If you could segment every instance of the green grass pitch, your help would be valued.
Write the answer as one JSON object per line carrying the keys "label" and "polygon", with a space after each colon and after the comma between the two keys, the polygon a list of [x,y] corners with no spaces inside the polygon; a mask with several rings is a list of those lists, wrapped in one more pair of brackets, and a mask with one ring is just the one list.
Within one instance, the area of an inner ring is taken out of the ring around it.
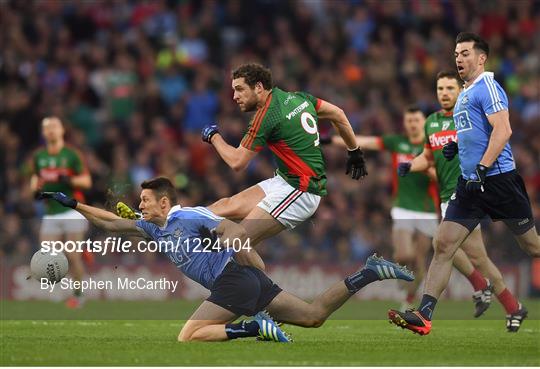
{"label": "green grass pitch", "polygon": [[505,331],[504,312],[496,302],[481,319],[472,319],[472,302],[452,302],[443,300],[438,304],[433,331],[429,336],[422,337],[388,324],[385,311],[390,307],[395,307],[395,303],[380,301],[351,301],[320,329],[306,329],[285,325],[284,329],[292,334],[295,342],[291,344],[281,344],[244,339],[218,343],[177,343],[176,337],[184,321],[197,304],[183,301],[151,302],[115,302],[91,301],[82,309],[73,311],[65,309],[62,303],[1,301],[0,341],[1,351],[0,366],[21,365],[110,365],[157,365],[282,366],[297,365],[326,366],[330,365],[359,366],[363,365],[376,366],[387,365],[416,366],[420,365],[505,366],[540,365],[540,300],[525,301],[530,313],[518,334],[510,334]]}

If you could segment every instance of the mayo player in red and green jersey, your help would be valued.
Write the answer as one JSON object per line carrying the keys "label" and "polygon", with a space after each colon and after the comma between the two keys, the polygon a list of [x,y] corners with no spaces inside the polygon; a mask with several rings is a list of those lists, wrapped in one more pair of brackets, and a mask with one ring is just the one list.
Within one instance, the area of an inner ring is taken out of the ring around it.
{"label": "mayo player in red and green jersey", "polygon": [[317,124],[319,119],[329,119],[343,138],[349,151],[347,163],[347,173],[351,173],[352,178],[357,179],[367,175],[362,152],[357,146],[352,128],[343,110],[327,102],[302,92],[287,92],[273,86],[271,71],[258,64],[244,64],[232,72],[233,98],[243,112],[256,112],[239,146],[235,148],[227,143],[219,133],[216,125],[210,125],[203,128],[202,137],[205,142],[212,144],[224,161],[235,171],[243,170],[259,151],[268,146],[276,158],[278,165],[276,176],[251,187],[232,197],[222,199],[208,207],[215,214],[231,219],[243,219],[243,224],[253,245],[264,239],[276,234],[287,228],[291,229],[311,216],[316,210],[322,196],[326,195],[326,174],[324,158],[320,146],[318,128]]}
{"label": "mayo player in red and green jersey", "polygon": [[[460,81],[458,75],[452,71],[442,71],[437,74],[437,97],[442,109],[430,115],[427,119],[425,125],[426,144],[423,153],[411,161],[405,161],[399,164],[399,174],[408,177],[410,172],[424,171],[431,167],[435,168],[439,186],[439,192],[441,203],[441,214],[444,219],[448,202],[455,191],[460,173],[459,158],[454,157],[450,162],[443,157],[442,148],[451,141],[457,142],[457,138],[453,115],[453,109],[460,91]],[[476,306],[475,317],[479,316],[488,308],[491,301],[491,295],[493,290],[509,316],[519,311],[519,302],[506,287],[501,273],[488,256],[482,238],[480,227],[479,225],[471,233],[454,255],[453,265],[465,276],[469,279],[474,289],[473,300]],[[482,277],[487,276],[488,281]]]}
{"label": "mayo player in red and green jersey", "polygon": [[[436,187],[426,173],[416,173],[405,178],[397,176],[397,164],[402,161],[409,161],[422,152],[424,144],[424,128],[425,117],[422,111],[416,106],[411,106],[404,109],[403,122],[405,135],[363,136],[357,136],[357,143],[362,149],[380,151],[386,150],[392,154],[393,195],[394,199],[391,214],[393,220],[392,235],[392,244],[394,249],[393,258],[398,263],[406,265],[415,272],[416,277],[414,282],[400,285],[406,292],[406,298],[403,302],[402,306],[412,305],[418,287],[422,280],[425,273],[426,258],[431,245],[431,239],[434,235],[437,225],[437,215],[435,211],[436,193]],[[335,135],[330,142],[339,145],[343,145],[343,140]]]}
{"label": "mayo player in red and green jersey", "polygon": [[[37,149],[33,155],[33,174],[31,180],[31,189],[35,192],[39,191],[54,192],[62,192],[68,196],[82,199],[80,190],[91,188],[91,177],[86,168],[79,152],[65,145],[64,140],[64,128],[59,118],[55,117],[48,117],[42,120],[42,133],[46,143],[45,147]],[[71,209],[67,209],[54,201],[50,200],[46,204],[46,214],[43,218],[40,231],[40,241],[79,241],[83,239],[89,223],[77,212]],[[70,271],[74,280],[81,281],[84,273],[84,268],[81,254],[75,252],[66,254],[69,261]],[[80,290],[75,290],[72,298],[68,299],[66,303],[68,307],[75,308],[81,306]]]}

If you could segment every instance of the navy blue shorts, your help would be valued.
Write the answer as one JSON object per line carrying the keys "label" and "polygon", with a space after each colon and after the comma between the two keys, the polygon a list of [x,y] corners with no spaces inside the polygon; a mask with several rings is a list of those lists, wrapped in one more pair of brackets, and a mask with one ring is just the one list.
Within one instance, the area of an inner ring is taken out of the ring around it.
{"label": "navy blue shorts", "polygon": [[224,308],[238,315],[254,316],[257,312],[265,309],[268,305],[282,290],[265,273],[258,269],[253,267],[240,265],[234,262],[229,262],[221,274],[216,279],[211,289],[211,294],[207,300]]}
{"label": "navy blue shorts", "polygon": [[465,190],[466,180],[460,176],[455,192],[450,199],[444,220],[455,222],[464,226],[471,232],[487,214],[494,221],[503,221],[515,235],[520,235],[526,232],[535,225],[530,202],[523,180],[518,173],[514,171],[487,177],[484,186],[484,192],[472,195]]}

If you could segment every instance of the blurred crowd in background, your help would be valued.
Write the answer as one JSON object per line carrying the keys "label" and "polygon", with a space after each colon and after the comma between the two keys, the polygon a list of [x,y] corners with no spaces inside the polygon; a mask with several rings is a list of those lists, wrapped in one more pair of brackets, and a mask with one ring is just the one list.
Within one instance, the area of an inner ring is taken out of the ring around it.
{"label": "blurred crowd in background", "polygon": [[[378,135],[402,132],[402,108],[413,102],[428,114],[438,109],[435,91],[435,75],[441,69],[455,69],[453,56],[455,35],[466,30],[479,33],[490,43],[489,69],[509,94],[513,134],[511,142],[519,171],[526,181],[537,221],[540,217],[540,1],[494,1],[258,0],[84,1],[1,1],[0,114],[0,235],[1,255],[27,262],[33,250],[38,249],[37,236],[42,207],[34,201],[29,186],[31,152],[42,143],[40,135],[40,120],[49,114],[61,117],[67,129],[66,141],[81,150],[94,182],[91,190],[85,193],[87,203],[111,208],[119,199],[137,206],[140,181],[161,174],[172,179],[180,192],[182,205],[205,205],[238,192],[272,175],[275,167],[267,150],[260,153],[245,172],[235,174],[199,136],[202,126],[217,121],[225,138],[236,146],[245,131],[251,115],[242,114],[232,99],[230,70],[244,62],[257,61],[271,68],[275,84],[285,90],[303,90],[342,107],[357,134]],[[391,161],[387,153],[368,153],[369,176],[357,182],[344,175],[346,151],[333,147],[323,147],[328,167],[328,197],[324,198],[314,218],[296,230],[285,232],[269,241],[259,250],[267,262],[323,261],[355,264],[374,251],[390,256]],[[514,262],[528,257],[517,247],[504,225],[489,225],[488,250],[494,261]],[[329,122],[320,122],[320,130],[331,134]]]}

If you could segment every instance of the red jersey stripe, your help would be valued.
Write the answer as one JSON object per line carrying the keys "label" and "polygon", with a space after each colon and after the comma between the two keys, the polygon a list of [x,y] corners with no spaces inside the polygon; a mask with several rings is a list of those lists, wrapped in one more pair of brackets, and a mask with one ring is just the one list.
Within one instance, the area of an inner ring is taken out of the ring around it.
{"label": "red jersey stripe", "polygon": [[322,103],[323,99],[322,101],[320,98],[317,98],[317,102],[315,108],[316,111],[318,112]]}
{"label": "red jersey stripe", "polygon": [[310,178],[316,176],[316,174],[311,167],[308,166],[282,139],[280,141],[268,144],[270,149],[276,156],[282,160],[289,169],[291,173],[299,177],[300,181],[300,191],[306,192],[309,184]]}
{"label": "red jersey stripe", "polygon": [[377,137],[377,144],[380,150],[384,150],[385,148],[384,142],[382,138],[383,137]]}
{"label": "red jersey stripe", "polygon": [[261,114],[256,114],[253,125],[252,126],[251,133],[246,145],[244,145],[248,148],[250,148],[257,135],[258,131],[259,130],[263,119],[269,107],[270,103],[272,99],[272,95],[271,93],[268,97],[264,106],[259,112]]}

